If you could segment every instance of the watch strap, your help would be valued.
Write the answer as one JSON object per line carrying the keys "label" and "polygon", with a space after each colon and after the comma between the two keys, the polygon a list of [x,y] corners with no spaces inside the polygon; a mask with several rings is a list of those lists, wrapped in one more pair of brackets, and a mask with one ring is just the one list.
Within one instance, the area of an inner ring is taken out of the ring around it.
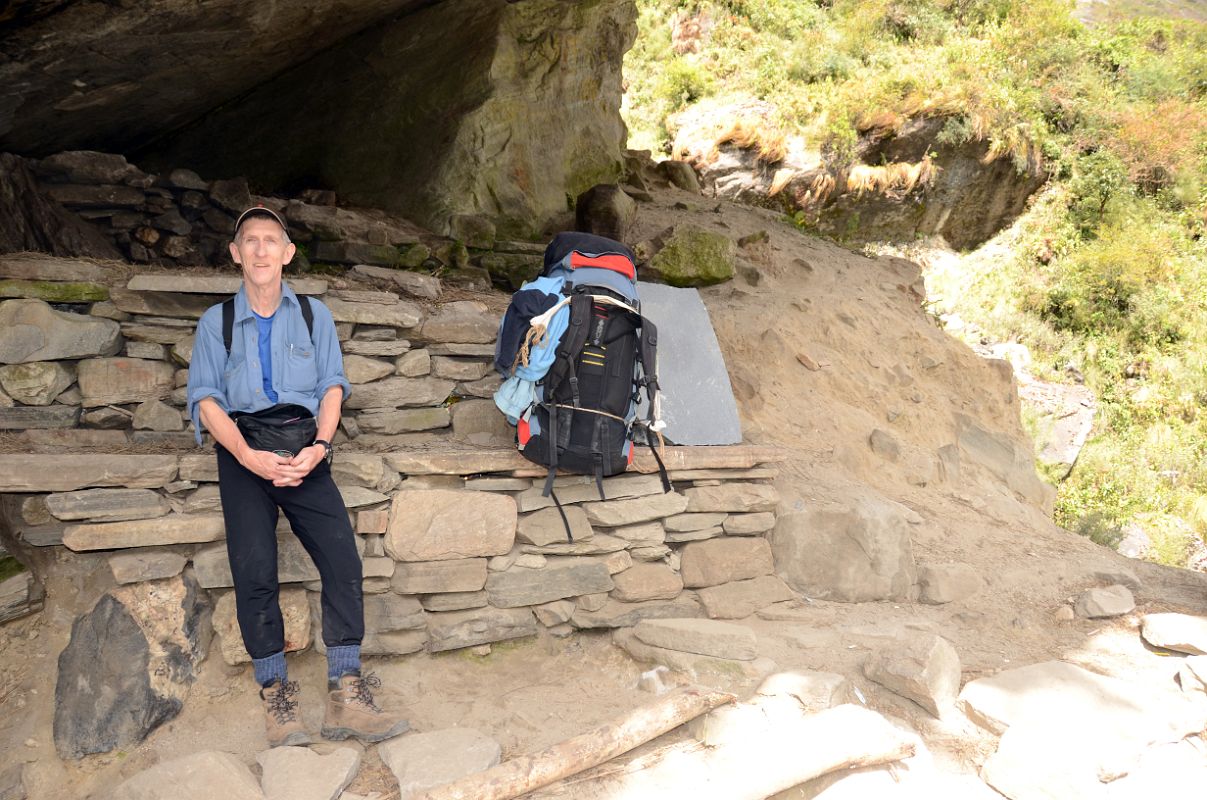
{"label": "watch strap", "polygon": [[320,439],[316,439],[313,443],[325,447],[325,458],[329,463],[333,454],[333,445],[328,441]]}

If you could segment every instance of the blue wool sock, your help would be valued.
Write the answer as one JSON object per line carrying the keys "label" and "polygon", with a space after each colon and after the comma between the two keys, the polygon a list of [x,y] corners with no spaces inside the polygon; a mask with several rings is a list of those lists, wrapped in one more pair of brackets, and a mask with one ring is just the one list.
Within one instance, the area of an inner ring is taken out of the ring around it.
{"label": "blue wool sock", "polygon": [[360,644],[341,646],[331,646],[327,647],[328,671],[329,681],[337,681],[342,675],[352,672],[359,672],[361,667],[360,654]]}
{"label": "blue wool sock", "polygon": [[253,660],[255,680],[259,685],[264,686],[274,681],[284,682],[287,677],[287,670],[284,652],[281,651],[267,657]]}

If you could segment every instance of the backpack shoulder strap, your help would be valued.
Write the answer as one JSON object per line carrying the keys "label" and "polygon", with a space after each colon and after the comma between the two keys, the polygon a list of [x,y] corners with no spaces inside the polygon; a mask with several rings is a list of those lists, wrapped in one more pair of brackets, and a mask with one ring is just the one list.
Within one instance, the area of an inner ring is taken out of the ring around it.
{"label": "backpack shoulder strap", "polygon": [[232,349],[235,305],[233,296],[222,303],[222,318],[223,340],[228,358]]}
{"label": "backpack shoulder strap", "polygon": [[309,296],[299,294],[297,297],[303,318],[306,324],[308,333],[313,343],[314,315],[313,308],[311,304]]}
{"label": "backpack shoulder strap", "polygon": [[[222,303],[222,325],[224,346],[228,357],[232,349],[235,307],[233,296]],[[309,296],[303,295],[298,295],[299,305],[310,336],[313,342],[314,315]]]}

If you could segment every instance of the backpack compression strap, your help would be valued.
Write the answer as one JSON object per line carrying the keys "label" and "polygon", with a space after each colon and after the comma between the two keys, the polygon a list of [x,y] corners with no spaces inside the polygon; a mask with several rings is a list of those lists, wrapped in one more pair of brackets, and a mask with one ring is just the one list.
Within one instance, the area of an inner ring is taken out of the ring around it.
{"label": "backpack compression strap", "polygon": [[[234,313],[234,297],[223,302],[222,308],[223,339],[226,352],[229,358],[233,341]],[[313,342],[313,332],[314,320],[313,309],[310,303],[310,298],[305,295],[298,295],[297,297],[302,314],[307,327],[308,332]]]}
{"label": "backpack compression strap", "polygon": [[667,471],[653,439],[661,427],[658,392],[659,388],[657,373],[657,326],[642,315],[639,319],[641,329],[638,355],[642,370],[642,376],[638,384],[646,389],[648,405],[647,420],[643,423],[646,441],[658,466],[660,478],[665,492],[671,492],[672,488]]}
{"label": "backpack compression strap", "polygon": [[[571,298],[569,324],[559,343],[556,357],[544,379],[544,406],[547,411],[549,467],[542,495],[553,498],[564,523],[568,541],[573,541],[570,525],[560,503],[552,491],[558,462],[558,418],[559,408],[554,399],[554,393],[567,379],[571,385],[573,404],[571,411],[579,405],[578,379],[574,369],[574,360],[587,340],[592,302],[589,295],[576,295]],[[569,436],[569,427],[565,433]]]}

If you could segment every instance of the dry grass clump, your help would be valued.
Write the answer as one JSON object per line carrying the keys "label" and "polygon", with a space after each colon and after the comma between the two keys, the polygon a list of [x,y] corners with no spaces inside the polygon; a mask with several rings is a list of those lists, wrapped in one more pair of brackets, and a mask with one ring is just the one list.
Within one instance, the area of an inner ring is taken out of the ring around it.
{"label": "dry grass clump", "polygon": [[907,194],[920,186],[929,186],[938,174],[941,168],[934,164],[928,155],[916,163],[904,162],[897,162],[876,166],[861,164],[853,165],[848,171],[846,181],[846,190],[860,196],[869,191],[888,196],[901,196]]}
{"label": "dry grass clump", "polygon": [[788,143],[786,134],[760,112],[759,107],[745,104],[719,108],[706,124],[693,131],[686,141],[677,137],[671,158],[683,160],[698,160],[708,164],[714,163],[719,156],[721,147],[728,145],[754,152],[757,161],[766,164],[777,164],[782,162],[788,153]]}

